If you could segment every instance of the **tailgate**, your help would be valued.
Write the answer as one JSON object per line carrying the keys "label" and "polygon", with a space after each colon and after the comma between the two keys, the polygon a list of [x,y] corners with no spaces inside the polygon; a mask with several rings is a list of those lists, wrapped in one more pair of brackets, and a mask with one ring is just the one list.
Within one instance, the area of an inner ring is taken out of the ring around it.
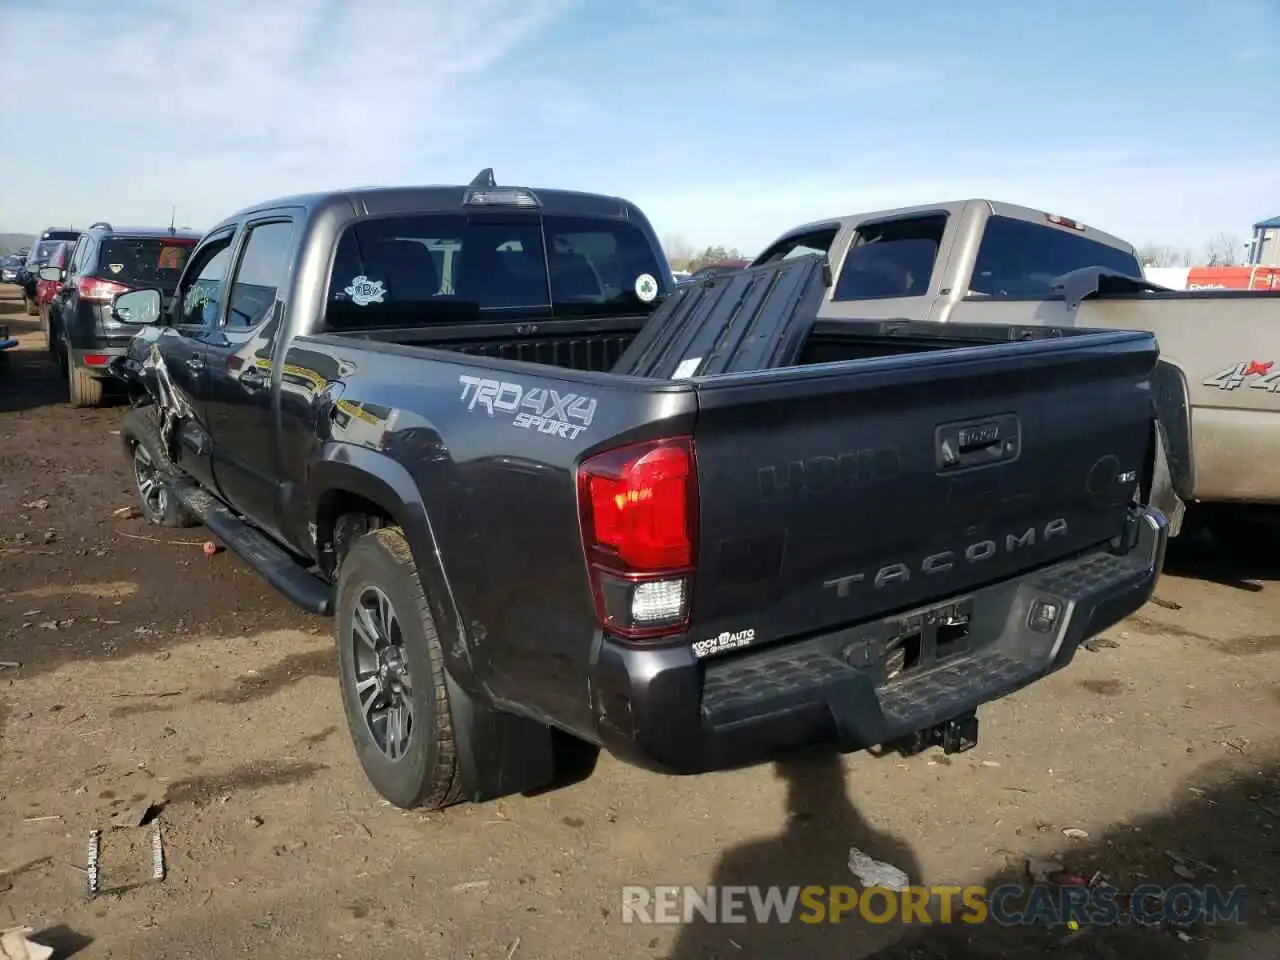
{"label": "tailgate", "polygon": [[700,496],[698,577],[694,586],[691,641],[730,635],[729,646],[799,636],[948,598],[1101,544],[1119,533],[1153,436],[1151,382],[1159,351],[1149,333],[1083,332],[1071,336],[695,380],[700,405],[695,437]]}

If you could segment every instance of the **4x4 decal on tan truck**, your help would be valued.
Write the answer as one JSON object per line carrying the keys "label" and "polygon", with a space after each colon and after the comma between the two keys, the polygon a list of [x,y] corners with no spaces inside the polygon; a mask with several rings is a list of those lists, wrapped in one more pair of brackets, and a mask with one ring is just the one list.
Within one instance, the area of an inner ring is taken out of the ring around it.
{"label": "4x4 decal on tan truck", "polygon": [[1275,369],[1275,361],[1263,361],[1251,360],[1238,362],[1215,373],[1202,381],[1202,385],[1227,391],[1239,388],[1251,377],[1257,378],[1248,384],[1251,388],[1266,390],[1275,394],[1280,387],[1280,369]]}

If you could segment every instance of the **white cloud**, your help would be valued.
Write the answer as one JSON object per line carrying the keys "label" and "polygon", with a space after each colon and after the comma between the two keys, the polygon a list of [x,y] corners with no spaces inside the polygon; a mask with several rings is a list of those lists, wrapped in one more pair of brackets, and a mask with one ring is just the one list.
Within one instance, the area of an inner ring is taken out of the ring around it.
{"label": "white cloud", "polygon": [[[369,183],[430,181],[434,162],[456,156],[499,110],[482,77],[505,56],[564,12],[573,0],[382,0],[375,4],[294,0],[165,3],[143,0],[122,6],[75,7],[53,3],[21,11],[22,31],[4,31],[0,41],[0,87],[39,99],[40,119],[25,114],[0,120],[4,169],[25,184],[24,197],[6,198],[0,220],[8,230],[101,215],[136,220],[167,220],[170,203],[177,203],[181,220],[203,227],[245,203],[287,193]],[[68,74],[48,72],[57,62],[81,65]]]}

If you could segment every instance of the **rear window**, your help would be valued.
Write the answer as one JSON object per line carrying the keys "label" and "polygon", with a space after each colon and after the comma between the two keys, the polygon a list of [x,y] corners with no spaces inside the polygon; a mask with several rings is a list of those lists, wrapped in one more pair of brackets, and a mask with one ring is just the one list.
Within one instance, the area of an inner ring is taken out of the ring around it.
{"label": "rear window", "polygon": [[140,286],[176,287],[183,266],[195,242],[170,238],[143,238],[109,237],[102,241],[98,256],[97,274],[103,278]]}
{"label": "rear window", "polygon": [[63,241],[53,240],[40,241],[31,252],[28,258],[29,262],[41,263],[46,264],[51,256],[62,246]]}
{"label": "rear window", "polygon": [[900,219],[859,227],[843,263],[833,295],[833,301],[846,301],[923,296],[928,292],[937,255],[948,219],[944,213]]}
{"label": "rear window", "polygon": [[993,296],[1011,296],[1042,297],[1055,294],[1054,285],[1063,274],[1086,267],[1099,267],[1137,278],[1142,278],[1141,264],[1132,254],[1081,235],[1068,228],[1060,228],[1002,216],[993,216],[987,221],[970,284],[970,294]]}
{"label": "rear window", "polygon": [[657,255],[641,230],[626,221],[551,216],[471,217],[459,215],[391,217],[361,222],[348,228],[339,243],[330,281],[326,323],[332,329],[410,325],[490,316],[494,318],[530,311],[560,316],[632,314],[646,310],[663,285]]}
{"label": "rear window", "polygon": [[79,231],[69,230],[48,230],[42,236],[42,240],[76,241],[80,235]]}

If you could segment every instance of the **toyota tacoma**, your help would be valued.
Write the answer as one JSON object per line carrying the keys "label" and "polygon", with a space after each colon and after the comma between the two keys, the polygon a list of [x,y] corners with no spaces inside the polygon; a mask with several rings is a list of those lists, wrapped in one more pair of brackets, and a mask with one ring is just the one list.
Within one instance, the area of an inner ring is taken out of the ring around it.
{"label": "toyota tacoma", "polygon": [[1030,684],[1070,662],[1081,643],[1139,608],[1151,595],[1162,564],[1168,524],[1150,503],[1159,475],[1152,389],[1159,349],[1149,332],[815,319],[831,273],[823,257],[806,257],[675,285],[648,219],[629,201],[584,193],[499,186],[487,170],[469,185],[370,189],[278,199],[236,213],[208,232],[187,257],[175,295],[141,288],[114,298],[115,319],[143,327],[115,368],[135,397],[121,434],[147,518],[167,525],[203,524],[300,607],[333,618],[347,722],[367,779],[393,804],[434,807],[542,788],[555,782],[561,748],[605,749],[637,766],[684,774],[751,764],[802,746],[966,749],[976,741],[978,706]]}

